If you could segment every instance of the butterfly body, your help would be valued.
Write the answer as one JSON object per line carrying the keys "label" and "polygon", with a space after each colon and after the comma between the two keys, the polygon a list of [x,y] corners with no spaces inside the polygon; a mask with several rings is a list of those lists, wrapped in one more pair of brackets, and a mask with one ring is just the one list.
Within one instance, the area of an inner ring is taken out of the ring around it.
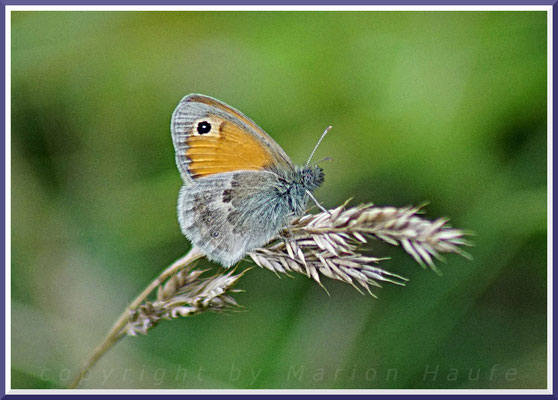
{"label": "butterfly body", "polygon": [[310,193],[322,184],[324,176],[322,170],[315,166],[294,166],[289,158],[276,142],[252,121],[238,111],[215,99],[200,95],[189,95],[181,100],[173,115],[171,127],[177,162],[184,184],[179,193],[178,206],[178,218],[182,233],[210,259],[228,267],[240,260],[248,252],[265,244],[295,217],[302,215],[308,203]]}

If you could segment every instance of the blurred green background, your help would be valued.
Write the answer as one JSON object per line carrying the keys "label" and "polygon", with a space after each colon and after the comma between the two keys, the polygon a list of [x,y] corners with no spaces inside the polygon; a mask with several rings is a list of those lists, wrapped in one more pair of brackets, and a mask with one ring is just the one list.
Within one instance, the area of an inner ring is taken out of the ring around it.
{"label": "blurred green background", "polygon": [[327,180],[315,195],[328,208],[354,196],[353,204],[370,201],[380,205],[404,206],[428,201],[425,218],[450,217],[452,226],[475,231],[472,262],[453,254],[439,264],[443,277],[421,269],[402,249],[371,243],[371,254],[392,257],[381,266],[411,279],[406,288],[386,285],[376,291],[377,301],[342,283],[324,280],[331,297],[305,276],[279,279],[268,270],[252,269],[238,284],[243,312],[202,315],[161,324],[144,337],[126,338],[99,361],[83,388],[546,388],[547,227],[546,12],[13,12],[12,17],[11,247],[12,251],[12,388],[62,388],[128,304],[163,268],[188,250],[189,242],[180,234],[175,209],[181,180],[176,169],[169,128],[171,112],[183,96],[194,91],[216,97],[243,111],[271,134],[297,164],[305,161],[325,126],[335,126],[316,153],[316,160],[330,155],[335,161],[322,164]]}

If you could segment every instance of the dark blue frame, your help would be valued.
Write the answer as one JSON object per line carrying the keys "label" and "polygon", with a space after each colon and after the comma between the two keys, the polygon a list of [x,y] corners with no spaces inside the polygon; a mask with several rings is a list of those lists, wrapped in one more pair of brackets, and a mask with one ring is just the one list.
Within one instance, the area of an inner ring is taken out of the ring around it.
{"label": "dark blue frame", "polygon": [[[474,0],[450,0],[446,1],[436,0],[419,1],[407,0],[392,1],[386,0],[305,0],[301,1],[291,0],[202,0],[163,0],[159,2],[152,0],[119,0],[115,1],[105,0],[56,0],[50,1],[38,0],[0,1],[0,19],[3,33],[5,33],[5,14],[7,5],[457,5],[524,5],[528,6],[541,5],[552,5],[553,13],[553,73],[558,62],[556,49],[558,41],[558,0],[494,0],[490,1]],[[0,347],[0,395],[2,399],[6,397],[5,366],[5,295],[0,298],[0,318],[2,343]],[[6,193],[5,170],[5,135],[0,145],[2,193],[1,199],[2,209],[6,210],[5,197]],[[1,66],[4,78],[0,83],[4,95],[0,101],[4,104],[6,91],[5,82],[5,40],[4,36],[0,42],[2,62]],[[392,400],[405,397],[410,397],[426,399],[430,398],[434,395],[387,395],[374,395]],[[542,398],[553,399],[558,397],[558,395],[513,395],[514,399]],[[505,398],[509,395],[459,395],[460,398]],[[134,399],[139,395],[88,395],[88,399],[109,396],[116,396],[120,399]],[[557,121],[558,113],[558,101],[553,101],[553,121]],[[222,397],[217,395],[173,395],[174,397],[181,396],[211,398]],[[38,397],[38,395],[12,395],[12,398],[25,399]],[[6,222],[4,212],[0,217],[3,229],[1,235],[5,235]],[[5,288],[5,268],[0,275],[0,287]],[[6,116],[5,112],[0,114],[0,125],[4,128]],[[552,92],[556,94],[558,87],[558,79],[554,78]],[[556,388],[556,370],[553,368],[552,387]],[[3,261],[5,259],[6,243],[4,238],[4,245],[1,251]],[[323,395],[305,395],[304,398],[321,398]],[[553,137],[553,155],[558,144],[555,137]],[[552,365],[556,360],[556,350],[554,347],[552,357]],[[558,244],[558,239],[553,237],[553,250]],[[556,214],[553,212],[553,228],[556,227]],[[292,395],[277,394],[273,397],[292,397]],[[333,394],[327,396],[340,398],[347,395]],[[556,308],[553,306],[553,321],[556,321]],[[247,395],[228,395],[235,398],[243,398]],[[555,273],[552,284],[557,283],[558,277]],[[557,176],[553,164],[552,169],[553,177]],[[46,397],[57,398],[61,395],[47,395]],[[141,395],[154,398],[161,395]],[[372,397],[373,395],[358,395],[361,397]],[[554,306],[554,298],[550,299]],[[65,395],[70,398],[74,395]],[[10,267],[6,264],[4,268]],[[444,397],[450,395],[440,395]]]}

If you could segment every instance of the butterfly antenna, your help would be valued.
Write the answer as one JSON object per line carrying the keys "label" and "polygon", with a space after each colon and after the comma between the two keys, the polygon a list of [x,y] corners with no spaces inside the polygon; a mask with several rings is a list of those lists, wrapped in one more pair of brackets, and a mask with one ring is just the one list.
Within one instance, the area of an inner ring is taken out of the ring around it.
{"label": "butterfly antenna", "polygon": [[333,161],[333,158],[331,157],[325,157],[315,162],[314,165],[317,165],[325,161]]}
{"label": "butterfly antenna", "polygon": [[310,156],[306,164],[308,166],[315,152],[322,141],[328,132],[331,130],[332,126],[330,126],[325,129],[325,130],[318,141],[310,155]]}
{"label": "butterfly antenna", "polygon": [[327,214],[331,215],[330,211],[324,208],[317,200],[309,190],[306,190],[306,192],[315,203],[322,211],[327,213]]}

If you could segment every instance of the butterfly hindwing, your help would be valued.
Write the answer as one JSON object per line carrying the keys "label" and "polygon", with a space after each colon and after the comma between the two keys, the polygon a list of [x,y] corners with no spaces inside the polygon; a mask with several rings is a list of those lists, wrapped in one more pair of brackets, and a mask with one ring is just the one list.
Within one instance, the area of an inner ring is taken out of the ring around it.
{"label": "butterfly hindwing", "polygon": [[242,171],[216,174],[207,176],[184,185],[179,194],[179,220],[182,231],[187,238],[213,260],[229,266],[241,259],[245,253],[265,244],[285,225],[289,214],[282,208],[284,203],[277,200],[276,189],[278,183],[276,174],[265,171]]}

